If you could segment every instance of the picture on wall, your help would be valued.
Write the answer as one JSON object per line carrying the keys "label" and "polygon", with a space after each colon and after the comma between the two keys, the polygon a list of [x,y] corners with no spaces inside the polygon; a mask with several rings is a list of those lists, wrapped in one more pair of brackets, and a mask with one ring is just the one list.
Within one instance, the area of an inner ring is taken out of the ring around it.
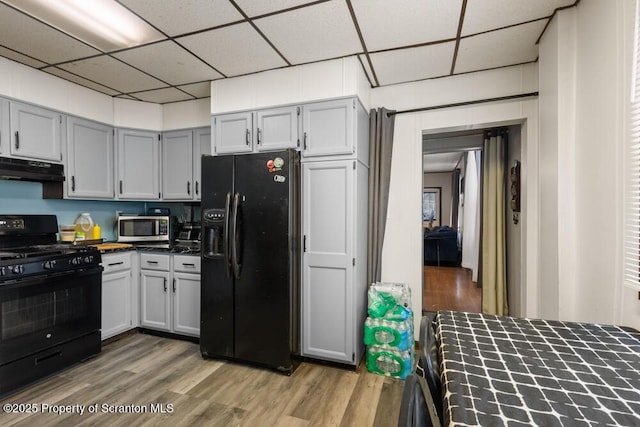
{"label": "picture on wall", "polygon": [[435,221],[440,221],[441,213],[441,187],[424,187],[423,189],[422,212],[423,210],[423,221],[431,224]]}

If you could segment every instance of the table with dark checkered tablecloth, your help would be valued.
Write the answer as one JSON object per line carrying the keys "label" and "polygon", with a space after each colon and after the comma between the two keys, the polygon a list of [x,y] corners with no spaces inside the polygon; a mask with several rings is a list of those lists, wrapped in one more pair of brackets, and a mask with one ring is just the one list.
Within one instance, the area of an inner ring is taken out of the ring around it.
{"label": "table with dark checkered tablecloth", "polygon": [[446,311],[437,313],[437,336],[440,352],[444,398],[444,420],[447,425],[512,426],[622,426],[640,426],[640,332],[617,326],[528,319]]}

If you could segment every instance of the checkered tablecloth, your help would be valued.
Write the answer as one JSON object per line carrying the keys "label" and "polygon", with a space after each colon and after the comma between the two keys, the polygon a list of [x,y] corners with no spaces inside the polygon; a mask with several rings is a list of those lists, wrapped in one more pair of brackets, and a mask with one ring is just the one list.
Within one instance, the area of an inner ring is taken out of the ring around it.
{"label": "checkered tablecloth", "polygon": [[471,425],[488,426],[640,426],[640,333],[632,329],[609,325],[587,324],[516,318],[446,311],[437,313],[437,335],[440,351],[444,397],[444,424],[459,426]]}

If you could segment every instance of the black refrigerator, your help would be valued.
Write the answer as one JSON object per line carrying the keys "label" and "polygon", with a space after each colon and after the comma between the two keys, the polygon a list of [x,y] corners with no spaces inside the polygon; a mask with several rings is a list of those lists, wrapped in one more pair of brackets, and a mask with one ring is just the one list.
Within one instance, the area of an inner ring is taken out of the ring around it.
{"label": "black refrigerator", "polygon": [[298,364],[300,311],[300,154],[293,150],[279,152],[217,156],[202,156],[202,183],[201,204],[202,226],[201,315],[200,348],[203,357],[222,358],[270,367],[291,374]]}

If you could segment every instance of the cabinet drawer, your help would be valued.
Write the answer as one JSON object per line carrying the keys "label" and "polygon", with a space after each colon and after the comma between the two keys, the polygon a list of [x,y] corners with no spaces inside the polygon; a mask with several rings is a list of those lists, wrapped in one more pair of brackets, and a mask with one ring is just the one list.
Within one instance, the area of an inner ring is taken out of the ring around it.
{"label": "cabinet drawer", "polygon": [[171,269],[169,267],[170,263],[170,255],[166,254],[158,254],[142,253],[140,256],[140,268],[143,269],[153,270],[168,271]]}
{"label": "cabinet drawer", "polygon": [[174,271],[179,272],[196,273],[200,273],[201,269],[201,262],[200,257],[195,256],[183,255],[174,255]]}
{"label": "cabinet drawer", "polygon": [[104,274],[118,271],[127,270],[131,268],[131,252],[123,252],[125,253],[108,254],[102,255],[102,265],[104,268]]}

